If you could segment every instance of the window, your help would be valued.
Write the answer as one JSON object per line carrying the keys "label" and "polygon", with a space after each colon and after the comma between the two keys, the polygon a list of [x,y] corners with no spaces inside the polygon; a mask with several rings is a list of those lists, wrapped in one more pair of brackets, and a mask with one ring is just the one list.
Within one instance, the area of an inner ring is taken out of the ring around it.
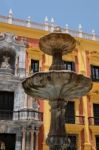
{"label": "window", "polygon": [[99,125],[99,104],[93,104],[93,108],[94,118],[94,123],[95,125]]}
{"label": "window", "polygon": [[99,148],[99,136],[96,136],[96,149],[98,150]]}
{"label": "window", "polygon": [[70,146],[66,149],[69,150],[77,150],[77,141],[76,143],[77,138],[76,140],[76,135],[68,135],[68,137],[70,140]]}
{"label": "window", "polygon": [[34,73],[39,71],[39,60],[31,60],[31,69]]}
{"label": "window", "polygon": [[3,120],[7,120],[5,119],[9,120],[7,119],[12,119],[13,113],[14,98],[14,92],[0,91],[0,119]]}
{"label": "window", "polygon": [[65,68],[66,70],[75,71],[75,66],[74,62],[64,61]]}
{"label": "window", "polygon": [[99,66],[95,66],[91,65],[91,76],[93,81],[99,81]]}
{"label": "window", "polygon": [[[6,133],[0,133],[0,150],[15,150],[16,136],[17,135],[10,133],[12,134],[8,133],[10,134]],[[2,141],[2,146],[1,144]]]}
{"label": "window", "polygon": [[66,107],[65,118],[66,116],[66,123],[70,123],[74,124],[75,122],[75,113],[74,106],[74,102],[68,102],[67,106]]}

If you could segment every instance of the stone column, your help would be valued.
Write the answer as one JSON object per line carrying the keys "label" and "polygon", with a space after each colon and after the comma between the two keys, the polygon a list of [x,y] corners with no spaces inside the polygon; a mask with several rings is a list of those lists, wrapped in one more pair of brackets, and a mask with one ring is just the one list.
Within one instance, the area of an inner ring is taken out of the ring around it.
{"label": "stone column", "polygon": [[25,65],[26,67],[25,63],[26,55],[25,47],[24,46],[20,48],[19,55],[19,64],[18,73],[20,77],[24,77],[25,75]]}
{"label": "stone column", "polygon": [[26,134],[26,150],[30,150],[30,131],[27,131]]}
{"label": "stone column", "polygon": [[26,138],[25,137],[26,131],[23,127],[22,134],[22,150],[25,150],[25,142]]}
{"label": "stone column", "polygon": [[[14,97],[14,111],[20,110],[19,109],[19,88],[18,86],[15,90]],[[15,119],[16,119],[16,118],[15,117]]]}
{"label": "stone column", "polygon": [[35,146],[35,150],[38,150],[38,134],[39,132],[37,128],[35,132],[36,134],[36,141]]}
{"label": "stone column", "polygon": [[19,83],[17,88],[15,90],[15,95],[14,108],[15,111],[19,110],[23,108],[24,108],[24,104],[27,99],[27,95],[25,93],[23,88],[22,87],[21,83]]}
{"label": "stone column", "polygon": [[15,64],[15,76],[19,75],[18,74],[18,55],[16,55]]}
{"label": "stone column", "polygon": [[21,136],[21,132],[22,131],[16,133],[16,143],[15,150],[21,150],[21,145],[22,147],[21,143],[22,135]]}
{"label": "stone column", "polygon": [[31,141],[30,146],[30,150],[34,150],[34,129],[31,129],[30,134],[31,132],[31,140],[30,143]]}

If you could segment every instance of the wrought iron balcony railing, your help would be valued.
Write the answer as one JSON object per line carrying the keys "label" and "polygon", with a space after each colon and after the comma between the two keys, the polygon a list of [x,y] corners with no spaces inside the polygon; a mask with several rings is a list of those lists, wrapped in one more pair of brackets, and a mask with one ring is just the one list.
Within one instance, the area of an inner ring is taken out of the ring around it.
{"label": "wrought iron balcony railing", "polygon": [[88,118],[89,124],[90,125],[98,125],[99,127],[99,117],[90,117]]}
{"label": "wrought iron balcony railing", "polygon": [[65,122],[68,124],[75,124],[84,125],[84,116],[69,116],[71,115],[65,117]]}
{"label": "wrought iron balcony railing", "polygon": [[28,109],[25,109],[17,111],[4,110],[0,110],[0,120],[36,120],[43,121],[43,113],[36,111]]}

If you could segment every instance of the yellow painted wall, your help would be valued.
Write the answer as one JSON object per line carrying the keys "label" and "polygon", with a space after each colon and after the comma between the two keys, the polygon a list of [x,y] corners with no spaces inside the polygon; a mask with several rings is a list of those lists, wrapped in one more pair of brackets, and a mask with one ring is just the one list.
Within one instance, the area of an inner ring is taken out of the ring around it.
{"label": "yellow painted wall", "polygon": [[[76,38],[77,42],[76,50],[78,51],[77,55],[76,52],[73,52],[67,55],[63,56],[63,59],[69,61],[75,61],[75,56],[76,54],[78,58],[79,68],[79,73],[86,75],[87,70],[86,59],[86,51],[89,51],[89,56],[90,64],[98,65],[99,67],[99,42],[88,40],[83,39],[79,38]],[[88,111],[86,106],[87,106],[87,96],[83,97],[83,103],[85,119],[85,125],[81,126],[82,125],[66,125],[66,126],[68,133],[78,134],[79,139],[78,141],[78,145],[81,143],[80,133],[83,128],[85,132],[85,145],[84,143],[85,149],[83,150],[91,150],[91,144],[89,138],[89,128],[92,130],[93,134],[93,142],[95,146],[95,136],[97,132],[98,134],[99,128],[99,127],[89,126],[88,121]],[[21,36],[29,38],[38,39],[43,36],[47,34],[48,32],[40,30],[30,28],[19,26],[4,23],[0,23],[0,32],[10,32],[19,36]],[[46,102],[45,100],[44,105],[44,139],[46,139],[49,130],[50,122],[50,108],[47,100]],[[94,84],[93,88],[89,94],[91,98],[91,103],[99,103],[99,83],[94,83]],[[38,49],[40,48],[34,49],[36,48],[30,48],[32,49],[28,49],[29,57],[29,59],[35,59],[33,58],[40,60],[42,59],[42,52]],[[47,55],[45,55],[45,57],[44,70],[47,71],[52,61],[52,57]],[[78,115],[79,115],[79,101],[76,101],[75,104],[75,114]],[[44,150],[49,150],[44,141],[43,146],[44,144]],[[78,148],[78,150],[80,150],[79,145]],[[98,92],[94,92],[97,91],[98,91]]]}

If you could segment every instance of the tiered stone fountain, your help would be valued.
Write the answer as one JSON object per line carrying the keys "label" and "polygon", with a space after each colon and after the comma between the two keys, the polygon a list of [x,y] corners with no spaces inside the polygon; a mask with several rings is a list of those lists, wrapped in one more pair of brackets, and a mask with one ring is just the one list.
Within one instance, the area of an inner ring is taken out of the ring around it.
{"label": "tiered stone fountain", "polygon": [[68,139],[67,134],[65,130],[65,113],[66,105],[67,103],[75,98],[79,98],[89,92],[92,87],[92,84],[91,79],[84,76],[80,74],[78,74],[72,71],[65,70],[65,67],[62,59],[62,55],[66,54],[74,50],[76,46],[76,40],[70,35],[65,33],[61,33],[59,27],[56,31],[45,36],[40,39],[39,44],[40,49],[45,53],[49,55],[52,55],[53,59],[52,64],[48,72],[39,72],[35,73],[31,76],[24,80],[22,84],[25,91],[25,92],[33,97],[40,98],[43,100],[45,99],[49,100],[49,103],[51,107],[51,123],[49,133],[46,142],[49,146],[49,150],[66,150],[68,146]]}

